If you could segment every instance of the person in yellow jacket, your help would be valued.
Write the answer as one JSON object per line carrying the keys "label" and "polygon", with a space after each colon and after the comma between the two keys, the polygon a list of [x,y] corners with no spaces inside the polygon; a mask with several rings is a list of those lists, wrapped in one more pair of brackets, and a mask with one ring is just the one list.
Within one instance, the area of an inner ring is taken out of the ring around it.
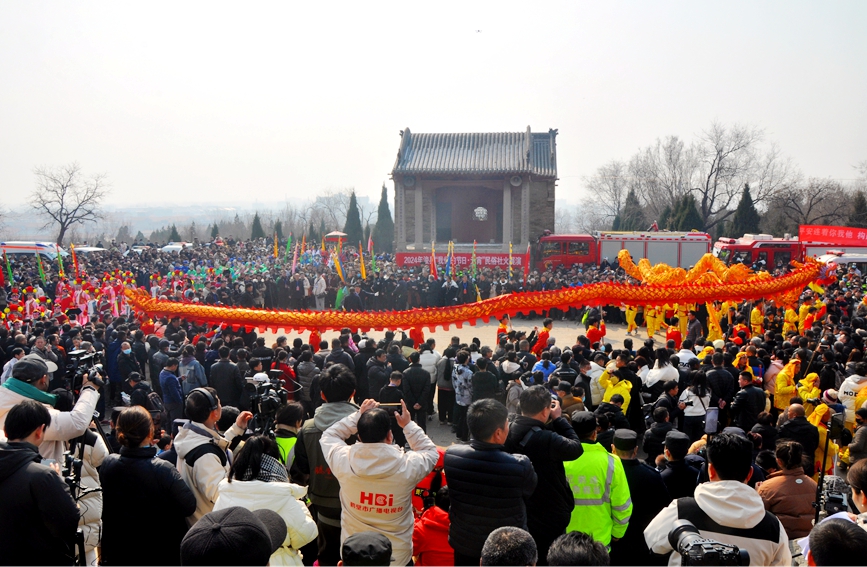
{"label": "person in yellow jacket", "polygon": [[798,332],[797,324],[799,320],[797,310],[793,308],[785,308],[784,320],[783,329],[783,335],[787,336],[789,332]]}
{"label": "person in yellow jacket", "polygon": [[708,334],[706,338],[706,343],[712,343],[717,340],[724,338],[720,324],[721,318],[720,310],[717,307],[716,302],[711,303],[706,303],[708,314],[707,325],[708,323]]}
{"label": "person in yellow jacket", "polygon": [[604,390],[602,402],[610,402],[612,396],[616,394],[623,396],[624,400],[622,407],[623,414],[626,414],[631,398],[632,381],[622,379],[618,370],[609,371],[607,368],[599,378],[599,384]]}
{"label": "person in yellow jacket", "polygon": [[805,415],[808,419],[815,410],[815,405],[807,400],[819,398],[821,397],[821,392],[817,385],[818,385],[819,377],[817,373],[808,373],[800,382],[800,384],[797,389],[798,396],[804,401]]}
{"label": "person in yellow jacket", "polygon": [[788,409],[790,399],[796,395],[797,391],[794,378],[797,374],[800,368],[801,361],[794,357],[781,371],[776,374],[775,381],[774,406],[777,410],[784,411]]}
{"label": "person in yellow jacket", "polygon": [[687,331],[689,322],[688,315],[689,311],[693,309],[695,305],[685,304],[676,304],[676,315],[678,319],[678,325],[682,336],[685,337],[687,336]]}
{"label": "person in yellow jacket", "polygon": [[644,310],[644,317],[647,330],[648,338],[652,338],[660,326],[658,320],[662,318],[658,316],[658,311],[656,307],[650,306],[646,306]]}
{"label": "person in yellow jacket", "polygon": [[804,331],[804,323],[806,319],[809,312],[809,308],[813,306],[813,297],[806,297],[800,307],[798,311],[798,328],[802,335]]}
{"label": "person in yellow jacket", "polygon": [[750,314],[750,322],[752,337],[762,337],[764,334],[764,307],[763,300],[759,299],[754,302],[754,306]]}
{"label": "person in yellow jacket", "polygon": [[632,305],[625,305],[625,315],[627,323],[627,335],[631,335],[634,330],[637,337],[638,327],[635,321],[638,311],[637,307]]}
{"label": "person in yellow jacket", "polygon": [[815,471],[811,471],[807,474],[812,474],[814,480],[818,481],[824,457],[825,475],[833,475],[834,465],[834,456],[838,454],[839,450],[839,446],[833,441],[827,440],[828,444],[827,457],[825,451],[825,445],[828,432],[828,424],[834,412],[830,407],[824,404],[820,404],[814,410],[807,420],[819,430],[819,443],[814,454],[814,463]]}
{"label": "person in yellow jacket", "polygon": [[[581,531],[606,546],[623,537],[628,527],[633,507],[628,484],[622,462],[606,448],[596,442],[597,428],[595,415],[586,411],[573,413],[573,427],[582,443],[583,453],[578,459],[564,463],[565,474],[574,496],[574,506],[566,532]],[[636,433],[628,428],[615,431],[614,446],[630,442],[635,446],[637,439]]]}

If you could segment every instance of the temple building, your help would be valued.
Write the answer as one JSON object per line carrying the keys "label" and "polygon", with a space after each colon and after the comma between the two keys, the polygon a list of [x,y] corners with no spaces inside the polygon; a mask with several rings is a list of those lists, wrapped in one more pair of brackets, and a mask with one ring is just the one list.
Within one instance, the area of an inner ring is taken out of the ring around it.
{"label": "temple building", "polygon": [[436,243],[437,256],[445,253],[449,241],[454,241],[456,252],[470,252],[475,240],[479,255],[498,257],[508,253],[510,241],[517,253],[526,250],[528,242],[536,240],[545,230],[554,230],[557,171],[556,148],[556,128],[544,133],[533,133],[528,125],[525,132],[493,133],[412,133],[408,128],[400,132],[401,141],[392,173],[395,189],[395,243],[399,264],[416,265],[424,252],[429,259],[432,243]]}

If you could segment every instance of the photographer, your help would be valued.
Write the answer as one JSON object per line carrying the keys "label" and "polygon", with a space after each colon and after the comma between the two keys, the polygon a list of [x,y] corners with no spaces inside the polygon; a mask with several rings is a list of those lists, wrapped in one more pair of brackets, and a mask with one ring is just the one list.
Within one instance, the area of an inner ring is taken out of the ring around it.
{"label": "photographer", "polygon": [[73,542],[79,518],[79,511],[68,487],[61,478],[56,463],[53,468],[40,463],[39,447],[45,442],[47,432],[52,422],[52,416],[44,404],[31,400],[24,400],[9,410],[3,428],[10,441],[0,444],[0,547],[3,565],[73,565]]}
{"label": "photographer", "polygon": [[707,446],[710,482],[696,486],[694,498],[678,498],[655,517],[644,531],[645,540],[653,553],[662,555],[673,551],[669,559],[669,565],[681,565],[681,555],[672,547],[668,536],[674,522],[679,519],[687,520],[695,525],[702,537],[737,546],[749,552],[752,565],[790,565],[792,559],[785,530],[780,521],[772,514],[766,511],[761,496],[744,486],[752,474],[751,460],[752,444],[746,439],[737,435],[722,433],[711,438]]}
{"label": "photographer", "polygon": [[177,467],[183,479],[195,494],[197,503],[196,511],[188,519],[190,526],[212,510],[218,494],[218,485],[227,475],[230,469],[231,454],[229,443],[237,436],[243,435],[248,423],[253,416],[249,411],[241,412],[233,425],[226,432],[225,437],[220,435],[216,427],[222,413],[222,407],[217,392],[212,387],[194,389],[187,398],[185,404],[186,415],[190,421],[184,426],[175,438],[174,444],[178,457]]}
{"label": "photographer", "polygon": [[57,366],[34,355],[29,355],[20,359],[13,368],[12,376],[0,388],[0,426],[5,422],[6,416],[12,407],[26,399],[36,400],[48,406],[51,417],[51,424],[46,430],[44,442],[40,445],[40,453],[43,457],[61,461],[65,447],[64,442],[82,436],[91,422],[99,396],[99,386],[91,381],[88,373],[83,376],[79,399],[70,413],[55,411],[56,396],[47,393],[49,380],[48,374],[57,370]]}

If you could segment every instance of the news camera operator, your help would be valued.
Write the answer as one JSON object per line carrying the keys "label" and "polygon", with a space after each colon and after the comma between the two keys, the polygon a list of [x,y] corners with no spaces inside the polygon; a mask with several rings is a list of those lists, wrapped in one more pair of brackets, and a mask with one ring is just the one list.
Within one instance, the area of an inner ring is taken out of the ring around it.
{"label": "news camera operator", "polygon": [[94,376],[90,373],[83,374],[79,397],[71,412],[61,412],[55,409],[56,396],[48,392],[49,374],[58,370],[54,363],[33,355],[27,355],[18,361],[13,369],[12,377],[0,386],[0,429],[5,422],[6,416],[13,406],[27,399],[31,399],[44,404],[48,407],[51,417],[51,423],[46,429],[44,442],[40,445],[39,452],[44,457],[61,463],[65,449],[65,443],[84,434],[92,420],[98,399],[100,384],[94,382]]}
{"label": "news camera operator", "polygon": [[24,398],[20,403],[9,409],[4,418],[3,428],[10,441],[0,444],[0,562],[5,565],[73,565],[73,544],[79,519],[79,511],[68,486],[59,474],[60,469],[56,463],[51,467],[45,465],[37,451],[45,442],[46,436],[55,418],[44,404]]}

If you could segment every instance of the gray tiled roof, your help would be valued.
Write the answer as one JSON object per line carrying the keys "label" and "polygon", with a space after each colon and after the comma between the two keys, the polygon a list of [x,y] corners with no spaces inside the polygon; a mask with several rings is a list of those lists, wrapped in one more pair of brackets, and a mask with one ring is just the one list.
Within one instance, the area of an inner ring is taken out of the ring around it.
{"label": "gray tiled roof", "polygon": [[556,140],[557,130],[550,130],[546,133],[532,133],[528,125],[526,132],[508,133],[426,133],[414,134],[407,128],[401,132],[401,144],[392,174],[530,174],[546,177],[557,178],[556,157]]}

